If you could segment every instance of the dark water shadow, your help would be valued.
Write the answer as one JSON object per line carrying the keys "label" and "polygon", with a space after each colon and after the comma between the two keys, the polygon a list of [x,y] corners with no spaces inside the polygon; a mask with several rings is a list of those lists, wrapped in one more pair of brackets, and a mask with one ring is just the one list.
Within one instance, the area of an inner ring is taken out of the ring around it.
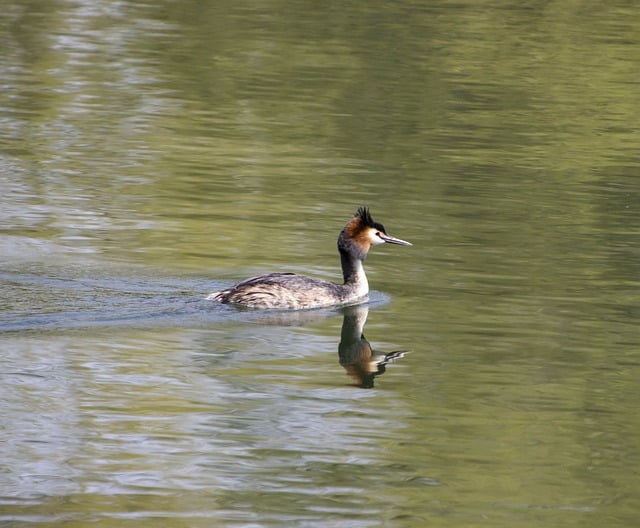
{"label": "dark water shadow", "polygon": [[155,278],[140,276],[119,277],[107,276],[96,277],[55,275],[10,272],[0,274],[0,287],[4,294],[0,304],[0,333],[38,332],[109,326],[131,326],[152,327],[156,326],[205,324],[212,316],[209,304],[199,292],[207,290],[200,282],[181,278]]}

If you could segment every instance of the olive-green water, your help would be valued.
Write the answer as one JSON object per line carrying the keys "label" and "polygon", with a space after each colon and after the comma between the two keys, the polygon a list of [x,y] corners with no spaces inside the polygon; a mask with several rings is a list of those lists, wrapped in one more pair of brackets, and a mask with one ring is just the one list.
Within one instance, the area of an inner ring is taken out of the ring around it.
{"label": "olive-green water", "polygon": [[[1,526],[134,527],[636,527],[640,516],[640,83],[640,11],[634,2],[533,1],[259,2],[9,0],[0,2],[0,520]],[[372,291],[370,304],[356,309],[263,314],[214,305],[203,298],[214,289],[262,271],[291,270],[329,279],[341,278],[335,243],[338,232],[360,205],[367,205],[389,233],[412,242],[414,247],[376,246],[365,263]],[[375,366],[370,346],[383,362]]]}

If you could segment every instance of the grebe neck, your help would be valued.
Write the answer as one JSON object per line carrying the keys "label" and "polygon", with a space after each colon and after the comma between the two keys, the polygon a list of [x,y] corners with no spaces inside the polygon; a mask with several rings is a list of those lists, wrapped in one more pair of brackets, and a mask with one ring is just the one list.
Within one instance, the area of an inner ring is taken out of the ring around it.
{"label": "grebe neck", "polygon": [[367,294],[369,290],[367,278],[364,269],[362,260],[347,252],[340,248],[341,265],[343,274],[344,285],[357,291],[358,295],[362,296]]}

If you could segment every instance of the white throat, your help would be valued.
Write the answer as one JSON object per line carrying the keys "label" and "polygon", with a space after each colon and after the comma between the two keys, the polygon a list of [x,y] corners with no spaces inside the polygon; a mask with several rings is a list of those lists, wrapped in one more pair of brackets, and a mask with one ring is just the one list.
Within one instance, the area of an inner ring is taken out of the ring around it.
{"label": "white throat", "polygon": [[365,273],[364,268],[362,261],[357,260],[354,264],[354,268],[356,279],[355,283],[356,285],[356,293],[358,297],[361,297],[367,295],[369,291],[369,287],[367,278]]}

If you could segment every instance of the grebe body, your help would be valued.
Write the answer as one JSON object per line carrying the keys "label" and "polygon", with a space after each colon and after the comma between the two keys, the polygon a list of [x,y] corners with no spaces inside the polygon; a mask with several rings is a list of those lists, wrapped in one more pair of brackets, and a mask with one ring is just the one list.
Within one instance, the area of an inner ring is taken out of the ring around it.
{"label": "grebe body", "polygon": [[207,299],[223,303],[235,304],[251,308],[268,309],[308,309],[356,303],[365,300],[369,291],[368,281],[364,270],[363,263],[371,246],[384,243],[411,246],[409,242],[388,235],[383,225],[374,221],[367,208],[359,208],[355,215],[343,229],[338,238],[338,250],[340,255],[344,282],[340,284],[292,273],[270,273],[250,278],[221,291],[210,294]]}

